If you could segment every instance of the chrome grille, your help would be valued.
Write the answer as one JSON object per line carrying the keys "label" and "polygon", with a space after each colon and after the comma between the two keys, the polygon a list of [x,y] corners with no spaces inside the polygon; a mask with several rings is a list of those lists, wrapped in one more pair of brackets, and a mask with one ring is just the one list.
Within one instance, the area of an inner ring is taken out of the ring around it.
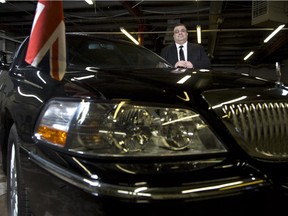
{"label": "chrome grille", "polygon": [[233,104],[223,106],[222,109],[226,115],[224,119],[228,120],[230,126],[231,122],[234,128],[228,127],[239,143],[249,154],[262,158],[267,158],[279,160],[288,160],[288,103],[279,102],[263,103],[258,102],[258,103]]}

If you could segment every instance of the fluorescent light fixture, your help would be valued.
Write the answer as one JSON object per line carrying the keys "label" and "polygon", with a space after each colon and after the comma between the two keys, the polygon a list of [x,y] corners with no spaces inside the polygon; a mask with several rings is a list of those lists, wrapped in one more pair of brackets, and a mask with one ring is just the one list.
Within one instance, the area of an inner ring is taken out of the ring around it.
{"label": "fluorescent light fixture", "polygon": [[285,24],[283,24],[281,25],[272,32],[264,41],[264,43],[266,43],[275,35],[283,28],[284,28]]}
{"label": "fluorescent light fixture", "polygon": [[121,32],[124,34],[131,40],[136,44],[139,45],[139,42],[130,34],[122,27],[120,27]]}
{"label": "fluorescent light fixture", "polygon": [[249,54],[244,57],[245,62],[248,58],[250,58],[254,53],[254,51],[251,51]]}
{"label": "fluorescent light fixture", "polygon": [[89,5],[93,5],[93,0],[85,0],[87,4],[88,3]]}
{"label": "fluorescent light fixture", "polygon": [[198,44],[201,44],[201,25],[197,25],[196,29],[197,31],[197,40]]}
{"label": "fluorescent light fixture", "polygon": [[6,0],[0,0],[0,3],[6,3]]}

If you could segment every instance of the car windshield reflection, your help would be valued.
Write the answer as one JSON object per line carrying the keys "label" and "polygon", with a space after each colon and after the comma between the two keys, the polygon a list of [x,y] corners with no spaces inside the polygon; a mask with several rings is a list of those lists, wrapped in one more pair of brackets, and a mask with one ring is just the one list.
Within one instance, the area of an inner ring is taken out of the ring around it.
{"label": "car windshield reflection", "polygon": [[103,69],[136,69],[159,68],[165,68],[169,67],[168,63],[160,57],[153,52],[143,47],[135,45],[128,43],[124,43],[120,41],[108,42],[104,40],[99,39],[83,40],[76,38],[70,37],[72,38],[67,38],[68,60],[68,67],[78,67],[76,68],[87,66],[100,68]]}

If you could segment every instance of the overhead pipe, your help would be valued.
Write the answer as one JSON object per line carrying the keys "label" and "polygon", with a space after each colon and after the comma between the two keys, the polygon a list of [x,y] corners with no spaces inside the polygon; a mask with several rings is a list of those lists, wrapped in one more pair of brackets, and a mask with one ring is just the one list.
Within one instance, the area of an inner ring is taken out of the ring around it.
{"label": "overhead pipe", "polygon": [[143,47],[144,43],[144,34],[143,34],[145,26],[143,25],[145,24],[139,24],[138,29],[138,39],[139,45],[142,45]]}

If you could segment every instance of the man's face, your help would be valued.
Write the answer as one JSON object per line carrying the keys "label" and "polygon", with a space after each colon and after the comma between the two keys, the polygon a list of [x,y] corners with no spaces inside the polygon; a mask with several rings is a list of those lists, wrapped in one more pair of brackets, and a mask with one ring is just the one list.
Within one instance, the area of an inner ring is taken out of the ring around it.
{"label": "man's face", "polygon": [[188,37],[188,33],[186,28],[187,27],[183,26],[179,25],[181,26],[176,26],[174,29],[174,33],[173,37],[176,43],[181,44],[185,43],[186,42]]}

